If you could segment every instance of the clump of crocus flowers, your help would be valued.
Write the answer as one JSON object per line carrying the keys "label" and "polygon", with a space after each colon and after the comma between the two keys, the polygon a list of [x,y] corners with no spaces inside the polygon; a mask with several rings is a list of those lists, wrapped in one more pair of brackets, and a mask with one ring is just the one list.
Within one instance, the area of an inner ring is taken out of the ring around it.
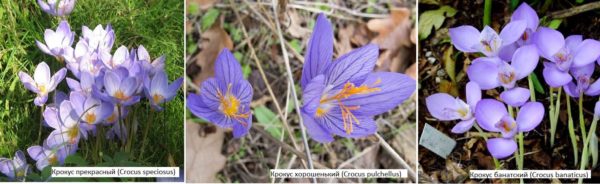
{"label": "clump of crocus flowers", "polygon": [[[514,154],[516,159],[518,168],[523,170],[523,162],[524,150],[523,141],[524,133],[534,130],[541,122],[545,114],[549,115],[551,131],[550,141],[553,146],[560,105],[560,101],[562,89],[571,97],[579,99],[580,125],[584,145],[589,146],[590,136],[596,136],[593,129],[587,134],[583,114],[582,101],[583,95],[596,96],[600,94],[600,83],[592,78],[596,62],[600,63],[600,42],[593,39],[585,39],[580,35],[573,35],[566,38],[558,31],[551,28],[540,26],[540,21],[535,11],[528,4],[523,3],[514,12],[509,23],[504,26],[499,34],[491,28],[487,26],[480,32],[472,26],[461,26],[449,29],[449,33],[452,43],[456,49],[466,53],[482,53],[467,69],[468,80],[466,97],[468,104],[459,99],[443,93],[434,94],[426,98],[427,108],[431,115],[440,121],[461,120],[452,130],[453,133],[463,133],[469,130],[473,124],[482,133],[487,142],[487,149],[495,159],[504,159]],[[538,80],[533,72],[539,65],[543,67],[543,78],[550,88],[550,105],[548,114],[541,102],[536,102],[534,84]],[[481,99],[481,90],[497,89],[501,92],[498,99]],[[570,98],[566,97],[570,131],[574,133],[570,105]],[[575,162],[578,158],[577,139],[575,135],[571,132]],[[582,165],[586,165],[588,155],[586,146],[582,155]],[[528,78],[528,86],[520,86],[519,80]],[[558,89],[558,96],[555,101],[554,89]],[[494,134],[486,134],[482,131],[498,132]],[[595,115],[593,124],[594,130],[597,119]],[[543,63],[539,64],[540,58],[546,59]],[[474,121],[478,123],[474,124],[468,122]]]}
{"label": "clump of crocus flowers", "polygon": [[[112,49],[115,42],[115,32],[109,24],[105,27],[98,25],[92,30],[84,25],[82,29],[82,34],[74,46],[76,33],[72,31],[69,23],[65,20],[61,20],[56,30],[47,29],[44,34],[44,41],[36,41],[37,46],[42,52],[54,57],[58,62],[49,65],[45,62],[40,62],[32,74],[22,71],[18,76],[26,89],[36,94],[34,104],[41,107],[42,121],[40,125],[40,137],[42,126],[53,129],[46,139],[40,139],[41,144],[27,148],[27,154],[36,162],[35,166],[40,171],[49,166],[56,166],[64,164],[66,157],[77,152],[80,141],[93,137],[97,139],[121,139],[121,148],[125,151],[130,151],[132,143],[132,135],[137,134],[137,123],[133,123],[133,118],[127,118],[128,112],[135,108],[149,108],[155,113],[162,111],[166,103],[174,98],[183,82],[183,78],[179,78],[170,83],[165,70],[165,56],[152,60],[147,50],[142,46],[129,49],[124,46],[119,47],[113,54]],[[11,180],[23,180],[29,169],[25,155],[22,151],[18,151],[12,160],[0,157],[0,171]],[[64,17],[70,14],[75,4],[75,0],[48,1],[38,0],[40,7],[46,12],[54,16]],[[145,144],[148,128],[153,122],[138,122],[144,127],[143,144]],[[61,92],[59,86],[65,77],[68,88],[68,93]],[[54,74],[50,66],[55,66]]]}

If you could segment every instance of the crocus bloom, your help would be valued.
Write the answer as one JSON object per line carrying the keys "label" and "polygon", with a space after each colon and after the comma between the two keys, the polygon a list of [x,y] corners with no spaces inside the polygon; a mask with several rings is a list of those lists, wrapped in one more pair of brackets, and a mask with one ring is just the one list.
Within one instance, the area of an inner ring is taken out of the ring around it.
{"label": "crocus bloom", "polygon": [[129,50],[124,46],[120,46],[115,52],[112,56],[108,53],[106,52],[101,53],[100,57],[103,62],[107,68],[113,69],[118,67],[122,67],[129,68],[129,66],[131,66],[132,61],[133,63]]}
{"label": "crocus bloom", "polygon": [[26,158],[23,152],[19,150],[15,154],[14,158],[12,160],[4,158],[0,158],[0,172],[7,176],[9,179],[14,180],[19,180],[24,177],[25,177],[29,169],[27,164],[26,162]]}
{"label": "crocus bloom", "polygon": [[129,71],[123,67],[119,67],[112,70],[107,71],[104,77],[104,84],[106,95],[102,95],[104,99],[109,101],[127,106],[138,102],[141,98],[135,94],[139,84],[136,79],[136,78],[129,76]]}
{"label": "crocus bloom", "polygon": [[113,29],[112,29],[111,25],[107,25],[105,30],[102,25],[98,25],[92,30],[86,26],[83,26],[82,31],[82,35],[83,35],[80,39],[81,42],[82,40],[90,51],[99,53],[106,52],[110,52],[113,46],[115,38],[115,34]]}
{"label": "crocus bloom", "polygon": [[527,27],[527,23],[522,20],[515,20],[507,24],[502,30],[499,35],[489,26],[485,26],[481,32],[472,26],[465,25],[449,29],[449,35],[454,46],[460,51],[468,53],[480,52],[489,57],[494,57],[498,55],[504,47],[509,46],[519,40]]}
{"label": "crocus bloom", "polygon": [[148,52],[143,45],[140,45],[137,50],[137,55],[138,59],[142,64],[142,66],[146,72],[148,72],[149,76],[153,76],[157,73],[161,71],[164,71],[165,65],[165,57],[164,55],[158,58],[151,62],[151,60],[150,56]]}
{"label": "crocus bloom", "polygon": [[301,84],[303,91],[302,119],[309,135],[315,140],[323,143],[333,141],[333,135],[356,138],[370,135],[376,132],[377,128],[372,116],[386,112],[396,107],[411,95],[415,89],[415,81],[409,77],[403,74],[388,72],[372,72],[378,57],[378,49],[376,45],[370,44],[354,50],[344,55],[332,62],[333,50],[333,34],[331,25],[323,14],[319,14],[306,53],[306,59],[303,71]]}
{"label": "crocus bloom", "polygon": [[[571,80],[564,80],[564,77],[556,76],[568,72],[571,67],[580,67],[585,66],[595,61],[600,55],[600,42],[590,39],[583,40],[582,35],[574,35],[570,36],[565,39],[559,31],[544,27],[540,27],[534,36],[533,41],[537,46],[541,56],[551,61],[551,63],[545,64],[544,77],[547,83],[552,87],[559,87],[566,84],[565,81],[569,81]],[[559,77],[560,78],[556,81],[552,79]]]}
{"label": "crocus bloom", "polygon": [[572,67],[570,71],[573,77],[575,78],[575,82],[571,81],[564,87],[565,91],[569,96],[577,98],[583,94],[591,96],[597,96],[600,92],[600,80],[596,80],[596,81],[592,83],[591,75],[593,74],[595,67],[595,63],[591,63],[587,65],[582,67]]}
{"label": "crocus bloom", "polygon": [[493,58],[485,57],[478,58],[474,60],[472,65],[467,69],[467,74],[470,80],[478,83],[482,90],[487,90],[502,86],[508,89],[501,94],[501,98],[507,103],[512,106],[520,106],[528,99],[530,94],[528,89],[516,87],[516,81],[525,78],[534,70],[538,63],[539,56],[534,45],[527,45],[521,47],[515,51],[510,64],[496,57]]}
{"label": "crocus bloom", "polygon": [[66,69],[63,68],[56,73],[51,77],[49,66],[45,62],[41,62],[41,63],[37,65],[34,74],[33,78],[29,75],[25,73],[20,71],[18,74],[21,81],[27,89],[37,94],[37,96],[34,101],[35,105],[41,106],[45,104],[47,100],[48,93],[54,91],[57,86],[64,78],[66,74]]}
{"label": "crocus bloom", "polygon": [[241,66],[228,49],[223,49],[217,58],[215,64],[215,76],[204,81],[201,86],[200,94],[191,94],[188,96],[187,105],[191,112],[195,115],[211,122],[218,126],[225,128],[229,128],[233,127],[233,133],[234,137],[238,138],[246,134],[252,125],[252,117],[250,109],[250,103],[252,99],[253,91],[252,87],[248,81],[243,78]]}
{"label": "crocus bloom", "polygon": [[535,10],[528,5],[528,4],[524,2],[514,11],[511,17],[511,21],[515,21],[522,20],[526,22],[526,28],[522,35],[521,34],[520,38],[516,43],[519,45],[525,45],[531,43],[531,39],[533,34],[536,32],[539,25],[539,18]]}
{"label": "crocus bloom", "polygon": [[93,87],[96,82],[94,78],[90,73],[86,72],[81,72],[80,75],[80,81],[70,78],[66,78],[67,83],[70,89],[73,91],[81,92],[89,96],[92,92]]}
{"label": "crocus bloom", "polygon": [[444,93],[437,93],[430,96],[426,98],[426,105],[428,110],[432,116],[441,121],[447,121],[456,120],[460,119],[461,121],[452,128],[451,132],[457,134],[464,133],[472,128],[475,119],[474,112],[477,103],[481,98],[481,90],[477,83],[473,82],[469,82],[466,86],[466,92],[467,104],[462,100],[458,98],[455,98],[448,94]]}
{"label": "crocus bloom", "polygon": [[181,77],[177,79],[169,85],[167,76],[165,72],[160,71],[152,77],[151,81],[145,82],[145,90],[146,98],[148,98],[151,104],[154,108],[158,110],[162,110],[162,107],[160,107],[160,104],[164,103],[173,99],[173,98],[177,93],[178,90],[182,84],[183,80]]}
{"label": "crocus bloom", "polygon": [[55,129],[48,137],[48,139],[57,140],[51,142],[56,144],[48,145],[52,147],[66,143],[72,145],[77,145],[82,135],[85,139],[87,135],[87,131],[81,128],[78,122],[79,118],[73,108],[69,100],[64,100],[58,108],[48,108],[44,111],[43,115],[45,120],[49,126]]}
{"label": "crocus bloom", "polygon": [[54,16],[65,16],[69,15],[72,11],[75,5],[76,0],[38,0],[37,2],[42,10],[47,13]]}
{"label": "crocus bloom", "polygon": [[55,31],[48,29],[46,29],[44,34],[45,44],[41,43],[42,42],[36,40],[37,45],[45,54],[51,55],[55,57],[60,61],[64,60],[66,55],[72,54],[73,50],[71,46],[74,40],[75,33],[71,31],[68,22],[64,21],[61,21],[58,27]]}
{"label": "crocus bloom", "polygon": [[521,132],[529,132],[538,126],[541,122],[544,116],[544,108],[542,104],[538,102],[528,102],[521,107],[515,119],[509,115],[505,105],[503,103],[493,99],[482,99],[477,105],[475,112],[477,122],[482,129],[492,132],[500,132],[503,136],[500,138],[492,138],[487,141],[487,147],[494,158],[502,159],[514,153],[517,148],[517,145],[513,138],[516,133]]}
{"label": "crocus bloom", "polygon": [[[66,158],[69,154],[69,148],[64,146],[50,147],[47,141],[54,141],[51,139],[49,139],[44,142],[43,146],[33,146],[27,149],[28,154],[32,159],[36,161],[36,166],[38,170],[42,171],[45,167],[50,166],[54,166],[63,165]],[[55,142],[50,145],[57,145]]]}
{"label": "crocus bloom", "polygon": [[101,101],[91,96],[87,96],[80,92],[71,92],[70,96],[70,100],[73,108],[77,116],[81,121],[90,125],[94,125],[103,121],[107,118],[112,114],[114,105],[110,103]]}

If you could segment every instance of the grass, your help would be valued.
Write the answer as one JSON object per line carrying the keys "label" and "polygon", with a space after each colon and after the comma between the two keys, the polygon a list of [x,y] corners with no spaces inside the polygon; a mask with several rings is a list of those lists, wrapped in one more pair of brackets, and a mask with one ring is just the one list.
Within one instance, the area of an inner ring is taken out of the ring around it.
{"label": "grass", "polygon": [[[31,74],[39,62],[45,61],[49,64],[53,73],[62,67],[53,57],[46,55],[36,47],[35,40],[43,40],[44,30],[48,28],[55,29],[60,20],[43,12],[34,0],[0,0],[0,51],[0,157],[12,157],[15,151],[20,150],[26,151],[28,147],[39,144],[37,137],[40,120],[40,108],[33,104],[34,94],[26,90],[18,79],[17,74],[20,70]],[[128,47],[136,47],[143,44],[153,59],[165,53],[169,79],[173,80],[183,75],[183,0],[124,0],[120,1],[108,0],[78,0],[74,11],[68,19],[72,29],[76,34],[76,42],[81,34],[81,29],[85,24],[92,29],[99,24],[106,26],[109,22],[115,31],[116,39],[113,51],[122,44]],[[141,131],[146,124],[148,116],[146,112],[149,105],[144,101],[143,106],[134,112],[139,119],[138,135],[134,140],[132,159],[146,166],[178,166],[183,167],[184,157],[184,135],[183,127],[184,97],[181,90],[177,97],[172,101],[166,104],[166,109],[160,113],[154,114],[155,119],[148,135],[149,142],[143,155],[139,155],[142,137]],[[79,153],[88,159],[92,152],[86,148],[94,139],[80,142],[80,149]],[[69,90],[64,80],[58,88],[63,91]],[[48,135],[50,128],[43,128],[43,137]],[[113,150],[105,150],[104,154],[114,154]],[[30,166],[34,166],[33,160],[29,160]],[[66,77],[73,77],[70,73]]]}

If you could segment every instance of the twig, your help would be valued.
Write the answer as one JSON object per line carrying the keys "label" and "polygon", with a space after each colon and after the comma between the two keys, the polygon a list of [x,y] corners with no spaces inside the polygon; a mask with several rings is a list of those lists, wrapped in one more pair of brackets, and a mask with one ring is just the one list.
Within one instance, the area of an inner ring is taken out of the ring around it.
{"label": "twig", "polygon": [[[268,80],[262,67],[262,62],[257,58],[255,50],[253,46],[253,44],[248,44],[248,48],[249,48],[251,52],[251,56],[256,63],[258,69],[262,79],[265,83],[268,91],[273,100],[273,104],[274,103],[278,113],[282,119],[283,124],[287,131],[288,131],[288,135],[292,142],[293,146],[297,149],[299,149],[299,147],[296,142],[296,140],[287,121],[283,115],[283,112],[278,101],[277,100]],[[240,22],[241,29],[244,36],[248,39],[250,39],[247,31],[244,25]],[[236,7],[237,6],[233,6],[233,1],[229,1],[231,2],[234,13],[239,20],[240,16]],[[303,161],[303,165],[305,165],[306,167],[306,165]]]}
{"label": "twig", "polygon": [[330,8],[333,9],[339,10],[347,13],[347,14],[359,17],[370,18],[386,18],[390,16],[386,14],[376,14],[364,13],[360,12],[344,7],[339,6],[335,4],[318,2],[297,1],[292,1],[294,2],[288,4],[288,6],[302,5],[319,6],[325,6]]}
{"label": "twig", "polygon": [[[288,53],[287,53],[284,42],[285,42],[281,29],[277,12],[276,0],[272,0],[273,6],[273,10],[277,31],[278,38],[279,38],[286,69],[289,82],[290,85],[294,86],[295,82],[294,81],[293,76],[290,65]],[[301,132],[304,145],[308,163],[308,169],[313,169],[313,165],[311,156],[311,153],[306,134],[306,129],[304,125],[297,94],[295,89],[292,90],[292,96],[295,103],[296,111],[298,115],[299,123],[301,128]],[[316,178],[312,178],[314,184],[316,182]]]}
{"label": "twig", "polygon": [[592,10],[600,8],[600,2],[591,2],[593,3],[589,3],[582,5],[578,6],[567,9],[554,12],[550,13],[549,16],[549,17],[554,18],[564,18],[572,16]]}
{"label": "twig", "polygon": [[416,176],[415,172],[402,158],[378,133],[375,134],[378,139],[379,139],[379,143],[383,146],[384,150],[385,150],[391,155],[394,160],[407,170],[409,177],[414,181],[416,181]]}
{"label": "twig", "polygon": [[[288,85],[288,89],[286,97],[286,105],[285,103],[286,110],[284,113],[284,118],[282,119],[287,119],[288,113],[287,108],[289,104],[290,93],[291,87],[292,86]],[[279,164],[281,156],[281,152],[282,148],[280,146],[278,149],[278,153],[277,153],[275,169],[278,169]],[[283,142],[285,131],[284,132],[284,127],[282,127],[282,133],[280,139],[281,142]],[[274,183],[276,179],[274,177],[271,183]]]}
{"label": "twig", "polygon": [[[255,130],[259,133],[263,135],[263,137],[268,139],[273,142],[277,144],[275,145],[281,147],[284,149],[290,152],[304,160],[309,160],[306,154],[303,153],[297,150],[288,144],[285,143],[280,141],[276,138],[274,137],[264,130],[256,126],[252,126],[251,128]],[[320,169],[331,169],[315,161],[314,166]]]}

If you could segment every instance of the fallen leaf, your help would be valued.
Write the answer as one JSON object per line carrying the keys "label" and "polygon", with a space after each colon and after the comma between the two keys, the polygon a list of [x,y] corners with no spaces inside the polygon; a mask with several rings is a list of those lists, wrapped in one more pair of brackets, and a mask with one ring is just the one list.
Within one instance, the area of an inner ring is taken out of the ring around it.
{"label": "fallen leaf", "polygon": [[202,34],[199,42],[199,46],[201,50],[195,57],[195,65],[200,67],[200,73],[191,73],[188,70],[188,75],[192,77],[195,84],[199,84],[206,79],[214,75],[214,63],[218,55],[223,48],[233,49],[233,42],[228,34],[221,26],[220,22],[216,21],[211,27]]}
{"label": "fallen leaf", "polygon": [[454,59],[452,57],[454,52],[453,47],[448,47],[444,52],[442,62],[444,66],[444,68],[447,74],[450,78],[453,83],[455,83],[457,82],[456,77],[456,63]]}
{"label": "fallen leaf", "polygon": [[300,17],[296,11],[292,9],[292,10],[287,11],[287,13],[289,17],[289,26],[287,27],[287,31],[292,37],[297,38],[308,38],[310,35],[312,31],[311,30],[306,28],[306,26],[302,26],[306,24],[305,20],[308,20]]}
{"label": "fallen leaf", "polygon": [[442,93],[447,93],[453,96],[457,97],[459,94],[456,84],[446,80],[441,80],[439,84],[439,88],[438,91]]}
{"label": "fallen leaf", "polygon": [[390,71],[395,72],[402,71],[411,64],[405,61],[412,61],[412,58],[415,51],[413,45],[415,44],[411,41],[412,23],[410,20],[411,11],[407,8],[392,8],[390,11],[390,15],[388,18],[380,19],[372,19],[367,24],[368,30],[378,33],[378,34],[371,42],[378,45],[382,51],[377,62],[377,71]]}
{"label": "fallen leaf", "polygon": [[188,122],[186,124],[186,174],[187,172],[186,179],[188,182],[201,183],[209,183],[220,182],[215,176],[225,167],[226,158],[221,154],[224,138],[224,130],[217,128],[214,132],[204,133],[201,125],[196,123]]}
{"label": "fallen leaf", "polygon": [[456,14],[456,10],[453,8],[449,6],[443,6],[439,8],[440,9],[426,11],[421,14],[419,18],[419,39],[422,40],[428,37],[433,29],[439,29],[447,17],[452,17]]}

